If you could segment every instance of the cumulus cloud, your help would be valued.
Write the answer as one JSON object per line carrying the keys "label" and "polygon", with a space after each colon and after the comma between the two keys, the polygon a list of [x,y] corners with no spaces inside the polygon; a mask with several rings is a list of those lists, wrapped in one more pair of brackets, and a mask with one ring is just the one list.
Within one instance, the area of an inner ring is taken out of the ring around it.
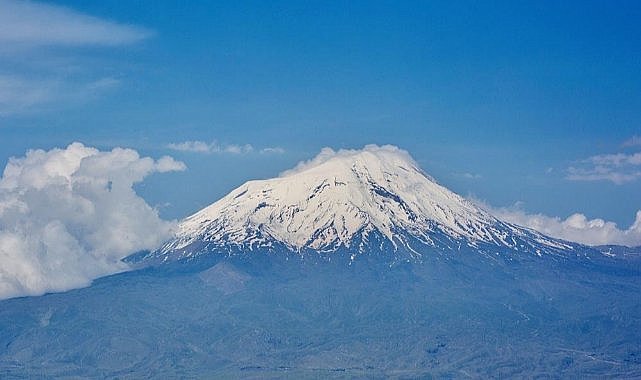
{"label": "cumulus cloud", "polygon": [[322,148],[318,155],[309,160],[299,162],[294,168],[285,171],[280,174],[281,177],[284,177],[299,173],[322,164],[336,157],[351,157],[366,152],[376,155],[391,156],[389,155],[395,156],[404,161],[412,163],[414,166],[419,167],[408,152],[393,145],[386,145],[380,146],[371,144],[366,146],[362,149],[341,149],[336,151],[331,148],[327,147]]}
{"label": "cumulus cloud", "polygon": [[512,207],[502,208],[494,208],[486,204],[480,204],[486,209],[500,219],[512,223],[533,229],[547,235],[558,238],[588,245],[612,245],[641,246],[641,210],[637,211],[635,220],[631,226],[626,229],[619,228],[616,223],[598,218],[590,219],[581,213],[574,213],[565,219],[539,214],[526,213],[519,204]]}
{"label": "cumulus cloud", "polygon": [[641,178],[641,152],[635,153],[623,153],[596,155],[581,161],[577,165],[568,167],[566,179],[576,181],[609,181],[618,184],[634,181]]}
{"label": "cumulus cloud", "polygon": [[171,235],[176,223],[161,220],[156,211],[134,192],[133,186],[152,173],[185,170],[184,164],[167,156],[157,160],[147,157],[140,157],[135,150],[118,148],[105,152],[74,142],[65,149],[31,150],[23,157],[10,159],[0,180],[0,299],[59,291],[85,286],[98,277],[126,270],[127,266],[119,260],[137,250],[154,249]]}

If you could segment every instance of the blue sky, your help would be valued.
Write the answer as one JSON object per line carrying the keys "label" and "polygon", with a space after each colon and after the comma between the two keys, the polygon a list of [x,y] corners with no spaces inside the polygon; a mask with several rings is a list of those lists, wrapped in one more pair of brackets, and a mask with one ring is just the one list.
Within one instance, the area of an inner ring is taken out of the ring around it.
{"label": "blue sky", "polygon": [[[500,207],[520,203],[527,212],[563,217],[578,212],[630,226],[641,203],[641,146],[641,14],[640,2],[510,2],[282,2],[72,1],[18,3],[0,0],[0,58],[0,161],[23,155],[27,149],[65,146],[76,140],[97,148],[129,147],[153,158],[168,154],[186,163],[187,171],[154,175],[137,188],[148,203],[159,206],[164,217],[178,218],[207,205],[248,179],[270,177],[316,154],[322,147],[353,148],[372,143],[397,145],[411,152],[424,169],[453,190]],[[197,152],[171,149],[168,145],[198,140],[208,145]],[[42,16],[53,26],[42,30]]]}

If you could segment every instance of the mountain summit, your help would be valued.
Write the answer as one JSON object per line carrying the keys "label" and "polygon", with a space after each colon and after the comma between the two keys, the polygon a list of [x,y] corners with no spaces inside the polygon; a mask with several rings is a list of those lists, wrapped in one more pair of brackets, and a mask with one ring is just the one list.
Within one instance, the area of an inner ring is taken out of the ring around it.
{"label": "mountain summit", "polygon": [[463,247],[472,247],[485,253],[497,248],[528,252],[536,254],[571,249],[573,245],[500,220],[474,204],[437,183],[434,179],[422,171],[407,152],[393,146],[368,145],[361,150],[341,150],[336,152],[328,148],[323,149],[317,157],[281,174],[278,178],[246,182],[223,198],[182,221],[175,238],[151,255],[158,257],[177,259],[214,251],[230,253],[253,251],[258,249],[275,250],[283,248],[295,252],[317,251],[322,252],[349,251],[352,255],[375,251],[402,251],[419,258],[429,247],[444,250],[459,250]]}
{"label": "mountain summit", "polygon": [[18,298],[0,302],[0,373],[9,378],[55,377],[114,378],[126,374],[175,378],[446,378],[616,377],[641,379],[641,271],[635,250],[616,247],[591,248],[557,240],[500,220],[443,187],[422,171],[406,152],[393,147],[368,146],[359,151],[322,151],[319,156],[274,179],[247,182],[225,197],[183,221],[175,238],[154,253],[141,252],[128,258],[134,270],[101,279],[89,287],[66,293],[34,298]]}

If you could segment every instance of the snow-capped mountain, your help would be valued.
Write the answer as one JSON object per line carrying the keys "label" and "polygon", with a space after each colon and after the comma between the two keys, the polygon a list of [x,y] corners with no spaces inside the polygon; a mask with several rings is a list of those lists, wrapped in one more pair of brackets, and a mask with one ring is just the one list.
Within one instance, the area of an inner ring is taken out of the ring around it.
{"label": "snow-capped mountain", "polygon": [[408,153],[395,147],[370,145],[361,150],[343,150],[336,152],[326,148],[314,159],[300,164],[277,178],[246,182],[223,198],[182,221],[175,238],[150,255],[164,260],[190,257],[206,252],[246,252],[261,249],[274,250],[283,248],[296,252],[316,251],[321,252],[347,251],[353,254],[375,251],[404,251],[417,258],[429,247],[444,250],[459,250],[463,247],[472,247],[484,252],[502,248],[536,254],[552,253],[575,248],[574,244],[551,238],[530,230],[499,220],[478,206],[440,185],[431,177],[422,171]]}

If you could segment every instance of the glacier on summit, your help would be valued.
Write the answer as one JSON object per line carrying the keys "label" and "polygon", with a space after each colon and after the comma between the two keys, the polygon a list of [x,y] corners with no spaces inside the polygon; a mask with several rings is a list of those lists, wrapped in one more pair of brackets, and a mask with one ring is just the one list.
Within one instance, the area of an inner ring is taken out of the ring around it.
{"label": "glacier on summit", "polygon": [[407,152],[394,146],[367,145],[361,150],[332,150],[326,147],[316,158],[303,163],[273,179],[248,181],[218,201],[183,220],[180,224],[175,238],[148,256],[170,260],[196,256],[206,252],[217,251],[228,253],[283,248],[297,253],[347,251],[354,255],[376,251],[402,251],[417,259],[427,246],[441,250],[460,250],[461,245],[489,252],[496,247],[528,252],[539,255],[545,252],[558,254],[561,250],[572,250],[576,244],[548,237],[532,230],[499,220],[488,212],[444,187],[423,171]]}

